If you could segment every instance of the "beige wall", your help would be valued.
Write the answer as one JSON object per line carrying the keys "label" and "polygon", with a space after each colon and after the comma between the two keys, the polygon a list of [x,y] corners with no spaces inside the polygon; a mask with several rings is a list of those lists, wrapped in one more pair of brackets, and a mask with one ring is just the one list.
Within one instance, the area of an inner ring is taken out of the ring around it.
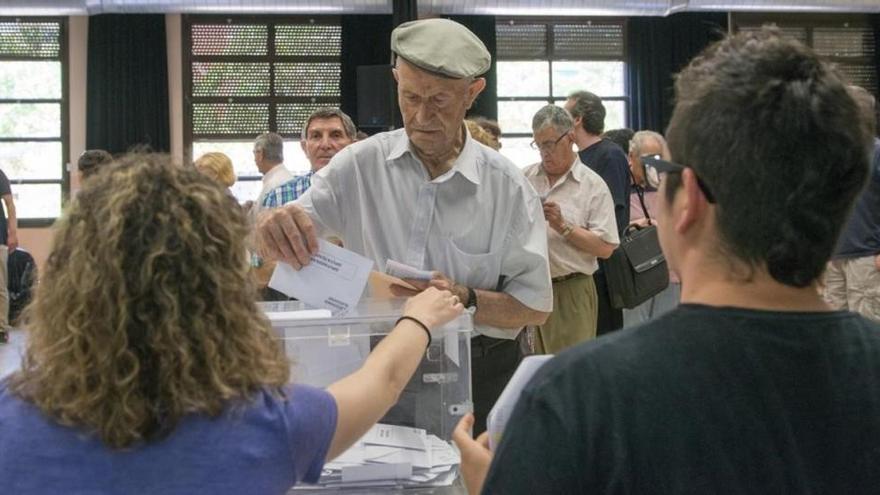
{"label": "beige wall", "polygon": [[[86,139],[85,135],[86,119],[85,115],[86,97],[86,72],[88,21],[88,16],[71,16],[69,20],[68,39],[69,53],[69,109],[70,115],[68,168],[71,172],[71,186],[74,191],[78,188],[78,178],[73,166],[85,147]],[[33,255],[40,269],[42,269],[51,248],[52,228],[19,228],[19,244]]]}
{"label": "beige wall", "polygon": [[182,161],[183,157],[183,105],[182,76],[182,53],[181,14],[166,14],[166,36],[168,68],[170,135],[170,150],[173,157]]}

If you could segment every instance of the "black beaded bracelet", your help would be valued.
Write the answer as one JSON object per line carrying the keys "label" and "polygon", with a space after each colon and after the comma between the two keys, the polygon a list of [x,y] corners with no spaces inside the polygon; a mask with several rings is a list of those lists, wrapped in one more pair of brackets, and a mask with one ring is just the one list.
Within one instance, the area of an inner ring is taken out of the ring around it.
{"label": "black beaded bracelet", "polygon": [[427,326],[416,318],[409,316],[402,316],[396,321],[395,326],[404,320],[409,320],[415,323],[422,328],[425,332],[428,338],[428,343],[426,348],[431,346],[432,340],[431,332]]}

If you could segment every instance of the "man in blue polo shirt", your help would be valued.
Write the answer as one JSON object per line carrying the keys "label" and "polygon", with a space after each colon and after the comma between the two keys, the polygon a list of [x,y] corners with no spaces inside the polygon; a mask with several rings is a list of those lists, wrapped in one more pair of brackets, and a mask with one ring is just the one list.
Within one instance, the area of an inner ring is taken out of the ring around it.
{"label": "man in blue polo shirt", "polygon": [[[871,175],[868,184],[856,202],[848,222],[840,238],[825,275],[825,300],[835,309],[847,309],[872,319],[880,321],[880,139],[875,138],[872,158]],[[860,104],[871,122],[876,124],[876,104],[873,96],[861,87],[851,87],[852,94]]]}
{"label": "man in blue polo shirt", "polygon": [[[604,130],[606,110],[600,98],[595,94],[585,91],[578,91],[571,94],[565,104],[565,108],[570,112],[575,122],[575,141],[579,151],[580,160],[598,174],[603,179],[610,190],[615,209],[615,215],[618,231],[621,237],[629,222],[630,212],[630,186],[631,182],[626,154],[617,144],[601,136]],[[604,260],[600,260],[598,270],[594,275],[598,298],[597,336],[622,328],[623,324],[623,311],[612,307],[604,266]]]}

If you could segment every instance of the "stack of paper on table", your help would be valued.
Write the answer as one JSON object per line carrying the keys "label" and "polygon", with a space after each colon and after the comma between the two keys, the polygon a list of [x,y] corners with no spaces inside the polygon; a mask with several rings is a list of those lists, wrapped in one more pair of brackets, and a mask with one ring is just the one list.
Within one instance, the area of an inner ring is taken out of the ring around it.
{"label": "stack of paper on table", "polygon": [[377,424],[349,449],[334,460],[325,464],[321,477],[317,485],[302,485],[304,489],[324,488],[331,489],[394,486],[406,487],[415,486],[449,486],[455,481],[460,460],[459,452],[448,443],[422,429],[382,424]]}

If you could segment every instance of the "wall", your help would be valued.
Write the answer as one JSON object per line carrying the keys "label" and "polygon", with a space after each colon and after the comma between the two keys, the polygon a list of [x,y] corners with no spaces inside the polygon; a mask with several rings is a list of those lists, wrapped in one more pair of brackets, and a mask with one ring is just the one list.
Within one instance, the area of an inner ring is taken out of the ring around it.
{"label": "wall", "polygon": [[171,154],[175,159],[182,161],[184,156],[183,149],[183,100],[182,77],[182,45],[181,14],[166,14],[166,37],[168,68],[168,82]]}

